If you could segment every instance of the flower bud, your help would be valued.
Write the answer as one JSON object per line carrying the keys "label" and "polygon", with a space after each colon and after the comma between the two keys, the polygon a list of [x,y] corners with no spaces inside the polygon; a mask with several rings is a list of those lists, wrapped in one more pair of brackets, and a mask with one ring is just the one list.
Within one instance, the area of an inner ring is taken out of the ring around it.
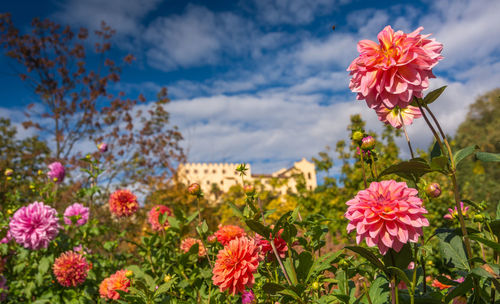
{"label": "flower bud", "polygon": [[97,145],[98,150],[102,153],[104,153],[108,151],[108,145],[105,143],[101,143]]}
{"label": "flower bud", "polygon": [[244,186],[243,189],[246,195],[252,196],[251,195],[255,194],[255,188],[251,185],[248,184]]}
{"label": "flower bud", "polygon": [[361,141],[362,140],[364,136],[363,132],[357,131],[355,132],[354,132],[352,136],[352,140],[353,140],[357,142]]}
{"label": "flower bud", "polygon": [[475,216],[474,214],[473,221],[476,222],[483,222],[485,218],[482,214],[476,214]]}
{"label": "flower bud", "polygon": [[163,280],[164,280],[165,283],[168,283],[172,278],[172,276],[171,276],[167,274],[168,275],[165,275]]}
{"label": "flower bud", "polygon": [[197,183],[192,183],[188,188],[188,193],[192,195],[198,196],[198,197],[202,196],[202,193],[200,185]]}
{"label": "flower bud", "polygon": [[218,240],[217,239],[215,235],[211,235],[207,237],[207,241],[210,243],[214,243]]}
{"label": "flower bud", "polygon": [[367,136],[362,139],[361,148],[364,150],[372,150],[375,146],[375,139],[371,136]]}
{"label": "flower bud", "polygon": [[125,275],[127,278],[131,278],[133,275],[134,274],[133,271],[129,270],[128,269],[125,273]]}
{"label": "flower bud", "polygon": [[426,186],[425,191],[427,195],[433,198],[436,198],[440,196],[441,194],[441,189],[439,184],[437,183],[431,183]]}
{"label": "flower bud", "polygon": [[8,168],[4,171],[4,175],[6,176],[10,176],[12,175],[14,171],[12,169]]}
{"label": "flower bud", "polygon": [[318,290],[320,286],[318,282],[316,281],[312,283],[312,289],[314,290]]}

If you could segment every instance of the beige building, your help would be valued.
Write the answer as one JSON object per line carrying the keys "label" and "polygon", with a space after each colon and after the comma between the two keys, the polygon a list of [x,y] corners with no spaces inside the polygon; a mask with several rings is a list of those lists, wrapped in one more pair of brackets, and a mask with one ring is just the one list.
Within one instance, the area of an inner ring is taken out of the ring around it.
{"label": "beige building", "polygon": [[[202,189],[205,193],[209,193],[212,188],[212,184],[217,184],[218,188],[224,192],[227,192],[231,186],[238,184],[242,185],[242,180],[236,169],[240,164],[228,163],[187,163],[179,165],[178,170],[180,181],[188,185],[192,183],[199,183]],[[314,163],[310,162],[304,158],[298,162],[295,162],[292,168],[283,168],[271,174],[256,174],[252,173],[251,165],[247,164],[248,169],[247,174],[244,178],[245,182],[253,183],[259,180],[266,189],[271,189],[274,183],[276,189],[282,193],[286,193],[287,189],[291,189],[292,192],[296,192],[296,182],[294,175],[299,174],[303,174],[306,184],[307,189],[314,190],[317,186],[316,172]]]}

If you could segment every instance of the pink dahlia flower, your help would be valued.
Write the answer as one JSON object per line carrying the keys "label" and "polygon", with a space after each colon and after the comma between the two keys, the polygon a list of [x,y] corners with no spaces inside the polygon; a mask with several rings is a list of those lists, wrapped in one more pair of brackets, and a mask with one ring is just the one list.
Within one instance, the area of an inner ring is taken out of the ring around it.
{"label": "pink dahlia flower", "polygon": [[83,225],[88,222],[89,216],[89,208],[87,207],[82,206],[84,205],[77,203],[75,203],[67,207],[64,213],[64,221],[67,225],[71,225],[73,222],[72,218],[76,219],[76,225],[79,226]]}
{"label": "pink dahlia flower", "polygon": [[242,294],[242,304],[252,304],[256,303],[255,295],[254,294],[252,290],[248,290],[250,291],[244,291]]}
{"label": "pink dahlia flower", "polygon": [[[392,109],[387,108],[384,106],[382,106],[375,108],[377,114],[380,121],[384,122],[385,124],[389,124],[394,127],[400,129],[403,125],[407,126],[412,124],[414,119],[419,118],[422,116],[420,109],[416,107],[410,105],[405,108],[395,107]],[[403,120],[398,116],[400,112]]]}
{"label": "pink dahlia flower", "polygon": [[165,212],[167,216],[172,216],[173,212],[170,208],[164,205],[156,205],[149,211],[148,216],[148,220],[153,230],[158,231],[164,230],[167,227],[169,227],[169,223],[167,219],[163,224],[160,224],[159,219],[160,214],[165,214]]}
{"label": "pink dahlia flower", "polygon": [[198,256],[205,256],[206,254],[206,250],[201,240],[193,238],[185,238],[181,243],[180,248],[183,252],[188,253],[191,248],[194,244],[198,244]]}
{"label": "pink dahlia flower", "polygon": [[63,165],[59,162],[53,162],[48,166],[49,170],[48,174],[47,172],[48,177],[58,183],[60,183],[64,180],[65,174],[65,169]]}
{"label": "pink dahlia flower", "polygon": [[[458,218],[458,211],[456,206],[455,205],[454,209],[449,208],[449,214],[444,215],[444,218],[451,220],[457,218]],[[469,206],[465,206],[464,208],[464,203],[462,202],[460,202],[460,206],[462,215],[465,217],[467,216],[467,211],[468,213]]]}
{"label": "pink dahlia flower", "polygon": [[43,248],[47,248],[49,243],[57,236],[60,228],[59,224],[58,224],[57,211],[41,202],[35,202],[27,206],[22,207],[15,212],[9,224],[11,236],[14,238],[17,243],[22,245],[26,248],[36,250]]}
{"label": "pink dahlia flower", "polygon": [[357,100],[365,100],[370,108],[376,108],[382,106],[391,109],[397,106],[405,108],[409,105],[413,97],[423,97],[422,91],[429,87],[429,78],[435,78],[431,70],[442,58],[441,53],[443,46],[434,39],[427,39],[430,35],[419,35],[424,27],[420,27],[412,33],[407,34],[401,31],[394,32],[391,26],[386,26],[378,35],[379,43],[369,40],[361,40],[358,44],[357,48],[360,55],[349,65],[348,70],[352,76],[349,87],[354,92],[358,93]]}
{"label": "pink dahlia flower", "polygon": [[253,273],[256,272],[259,265],[260,257],[260,248],[254,241],[246,237],[240,237],[230,241],[223,249],[219,251],[213,270],[213,276],[212,278],[214,285],[219,286],[221,293],[228,289],[230,294],[235,295],[237,292],[242,293],[245,291],[245,287],[252,287],[255,281]]}
{"label": "pink dahlia flower", "polygon": [[130,216],[136,212],[139,206],[137,198],[133,193],[128,190],[117,190],[111,194],[109,201],[110,212],[114,214],[119,217]]}
{"label": "pink dahlia flower", "polygon": [[67,251],[62,254],[55,261],[53,265],[53,271],[59,283],[63,286],[67,287],[80,285],[84,282],[91,267],[84,256],[80,254],[73,251]]}
{"label": "pink dahlia flower", "polygon": [[357,234],[356,239],[358,244],[364,239],[369,247],[378,246],[380,253],[385,254],[389,248],[393,248],[398,253],[406,242],[417,242],[419,236],[423,234],[422,227],[430,225],[428,221],[423,215],[428,212],[422,205],[422,200],[417,196],[418,192],[416,189],[408,188],[406,182],[397,182],[393,180],[387,180],[379,182],[372,182],[368,188],[359,192],[354,198],[346,203],[349,207],[344,216],[350,221],[347,227],[348,234],[355,230]]}
{"label": "pink dahlia flower", "polygon": [[[256,243],[261,247],[261,252],[263,255],[267,255],[268,259],[272,259],[275,257],[272,248],[271,243],[260,235],[256,234],[254,240],[255,238]],[[288,250],[288,247],[286,242],[281,236],[284,230],[281,228],[278,232],[277,236],[275,237],[273,242],[277,250],[278,254],[282,259],[286,257],[286,254]]]}
{"label": "pink dahlia flower", "polygon": [[219,224],[218,229],[214,234],[219,242],[223,245],[225,246],[226,245],[232,240],[239,237],[246,236],[246,232],[241,227],[234,225],[226,225],[224,226],[220,225]]}
{"label": "pink dahlia flower", "polygon": [[116,300],[120,299],[120,294],[115,290],[120,290],[125,292],[129,292],[128,287],[130,287],[131,283],[130,279],[126,277],[127,270],[123,269],[118,271],[102,281],[99,287],[99,292],[101,297],[104,298]]}

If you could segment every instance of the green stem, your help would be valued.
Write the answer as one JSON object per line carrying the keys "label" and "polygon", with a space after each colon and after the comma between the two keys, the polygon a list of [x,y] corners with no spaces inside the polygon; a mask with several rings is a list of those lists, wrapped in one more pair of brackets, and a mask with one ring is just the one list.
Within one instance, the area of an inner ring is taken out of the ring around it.
{"label": "green stem", "polygon": [[367,185],[367,183],[365,171],[365,164],[363,154],[364,150],[360,148],[360,157],[362,165],[362,172],[363,176],[364,186],[365,188],[369,187]]}
{"label": "green stem", "polygon": [[376,178],[378,181],[378,175],[377,168],[373,154],[372,152],[370,155],[372,161],[372,165],[375,173]]}
{"label": "green stem", "polygon": [[407,142],[411,155],[412,159],[415,158],[413,150],[411,144],[406,128],[402,117],[401,110],[398,111],[398,112],[401,124],[406,138]]}
{"label": "green stem", "polygon": [[373,304],[370,297],[368,288],[367,287],[366,283],[367,282],[363,281],[363,285],[365,292],[365,294],[369,304]]}

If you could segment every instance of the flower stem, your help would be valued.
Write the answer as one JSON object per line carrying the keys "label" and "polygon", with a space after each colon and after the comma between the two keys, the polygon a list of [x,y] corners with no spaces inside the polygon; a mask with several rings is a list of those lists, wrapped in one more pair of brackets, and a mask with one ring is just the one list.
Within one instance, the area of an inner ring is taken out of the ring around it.
{"label": "flower stem", "polygon": [[360,157],[362,165],[362,170],[364,185],[365,188],[367,188],[367,183],[365,169],[365,164],[363,154],[364,153],[363,149],[360,149]]}
{"label": "flower stem", "polygon": [[407,131],[402,117],[401,110],[399,110],[398,115],[399,113],[399,118],[401,122],[402,126],[407,142],[411,155],[412,159],[415,158],[414,154],[409,137],[407,133]]}

